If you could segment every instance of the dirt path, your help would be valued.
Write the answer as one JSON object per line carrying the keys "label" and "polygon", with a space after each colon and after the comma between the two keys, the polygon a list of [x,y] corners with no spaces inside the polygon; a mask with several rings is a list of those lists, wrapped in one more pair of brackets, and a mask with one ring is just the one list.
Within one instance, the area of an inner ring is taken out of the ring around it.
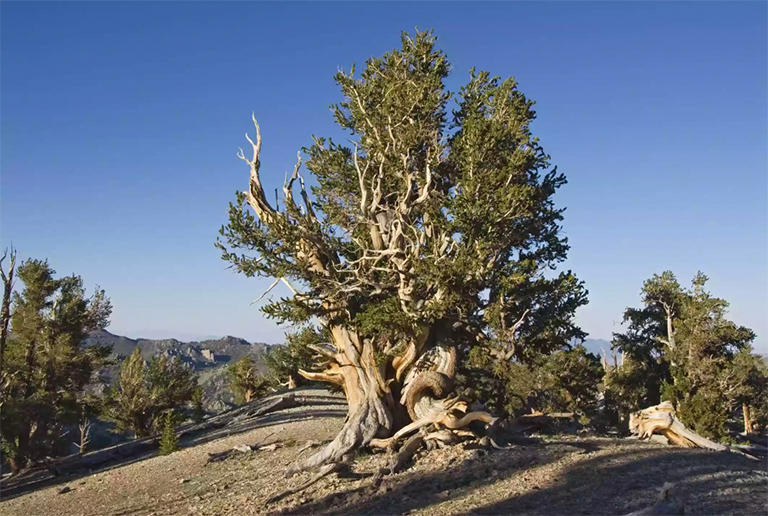
{"label": "dirt path", "polygon": [[[103,516],[152,515],[345,514],[416,514],[435,515],[458,514],[623,514],[647,506],[663,482],[676,482],[675,497],[685,502],[685,515],[716,514],[750,515],[768,512],[768,475],[764,464],[732,454],[670,448],[652,444],[610,439],[556,439],[489,453],[455,447],[423,454],[412,467],[374,487],[370,475],[383,464],[384,456],[371,455],[358,458],[353,468],[367,477],[359,479],[329,477],[303,492],[268,507],[263,502],[272,495],[309,477],[305,474],[286,480],[282,474],[288,464],[312,450],[298,451],[307,440],[330,440],[343,422],[343,417],[314,415],[311,419],[301,419],[297,413],[291,422],[274,424],[201,444],[164,457],[155,457],[34,491],[0,503],[0,515],[48,516],[63,515]],[[280,442],[286,445],[278,450],[242,453],[220,462],[207,463],[210,454],[231,450],[235,445]],[[337,415],[339,406],[328,405],[328,410]],[[72,490],[59,494],[65,486]]]}

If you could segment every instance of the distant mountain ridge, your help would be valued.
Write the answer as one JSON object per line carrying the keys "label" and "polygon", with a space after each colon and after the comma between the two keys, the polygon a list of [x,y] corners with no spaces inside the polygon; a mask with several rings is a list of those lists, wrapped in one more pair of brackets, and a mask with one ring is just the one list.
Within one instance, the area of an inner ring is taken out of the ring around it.
{"label": "distant mountain ridge", "polygon": [[114,355],[128,356],[138,347],[143,357],[148,358],[157,354],[165,354],[169,356],[176,356],[196,368],[231,362],[247,356],[254,356],[262,354],[267,348],[268,344],[259,342],[251,343],[241,338],[230,336],[214,339],[201,341],[185,342],[175,339],[132,339],[128,337],[116,335],[104,330],[98,330],[89,334],[84,342],[84,346],[99,345],[111,345]]}
{"label": "distant mountain ridge", "polygon": [[259,342],[251,343],[241,338],[231,336],[201,341],[185,342],[175,339],[135,339],[113,334],[105,330],[98,330],[89,334],[83,343],[84,346],[107,345],[112,347],[112,355],[119,360],[117,364],[100,371],[101,382],[95,387],[95,391],[102,391],[110,385],[120,369],[119,363],[138,348],[143,358],[147,360],[156,355],[163,355],[177,358],[188,365],[199,374],[200,384],[203,388],[205,409],[214,412],[219,412],[231,406],[234,401],[228,386],[226,370],[228,365],[244,357],[252,357],[258,369],[266,373],[263,357],[269,348],[268,344]]}
{"label": "distant mountain ridge", "polygon": [[[603,355],[603,349],[610,357],[611,349],[611,342],[607,340],[603,339],[585,339],[582,344],[588,352],[600,357]],[[577,343],[573,343],[574,345]]]}

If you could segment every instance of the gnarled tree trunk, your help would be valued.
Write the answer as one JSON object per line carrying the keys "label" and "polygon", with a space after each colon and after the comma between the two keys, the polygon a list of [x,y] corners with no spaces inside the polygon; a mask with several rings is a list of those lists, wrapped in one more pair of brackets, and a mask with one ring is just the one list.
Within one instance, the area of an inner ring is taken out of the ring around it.
{"label": "gnarled tree trunk", "polygon": [[492,422],[496,419],[486,412],[468,412],[467,403],[458,397],[448,398],[452,391],[456,370],[456,354],[454,348],[439,346],[424,350],[429,331],[426,327],[407,345],[404,353],[391,360],[377,356],[372,341],[360,338],[354,331],[339,327],[332,327],[333,348],[341,351],[333,352],[330,348],[314,347],[329,360],[323,372],[299,371],[307,379],[333,382],[343,387],[349,406],[347,419],[339,434],[329,445],[304,461],[289,468],[288,474],[319,467],[325,464],[346,461],[355,450],[368,445],[383,447],[420,429],[432,425],[449,429],[461,428],[476,420]]}

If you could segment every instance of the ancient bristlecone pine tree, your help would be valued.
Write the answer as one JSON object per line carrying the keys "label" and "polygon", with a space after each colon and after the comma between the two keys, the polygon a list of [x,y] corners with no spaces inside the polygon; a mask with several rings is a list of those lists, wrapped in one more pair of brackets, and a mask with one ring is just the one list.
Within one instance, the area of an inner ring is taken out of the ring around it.
{"label": "ancient bristlecone pine tree", "polygon": [[[528,128],[535,115],[532,102],[519,92],[513,79],[502,80],[471,71],[469,81],[455,97],[443,87],[450,66],[429,32],[402,36],[402,49],[368,60],[361,76],[339,72],[335,78],[345,98],[334,110],[337,123],[352,135],[348,147],[321,137],[303,152],[283,187],[283,203],[268,200],[260,175],[261,132],[255,118],[255,142],[247,136],[253,155],[238,154],[250,167],[250,187],[238,195],[217,245],[234,268],[249,276],[265,276],[286,284],[293,295],[265,305],[265,313],[282,321],[320,324],[328,343],[312,346],[323,360],[315,371],[300,371],[307,378],[341,385],[349,403],[349,415],[340,433],[329,446],[292,468],[290,472],[340,462],[360,446],[385,444],[420,429],[440,429],[441,435],[475,421],[492,422],[493,416],[454,392],[457,363],[472,346],[503,347],[519,357],[560,347],[573,333],[571,315],[584,300],[584,287],[570,272],[554,273],[550,270],[565,257],[568,247],[559,230],[563,211],[554,206],[552,196],[565,182]],[[318,182],[308,193],[300,171],[303,164]]]}

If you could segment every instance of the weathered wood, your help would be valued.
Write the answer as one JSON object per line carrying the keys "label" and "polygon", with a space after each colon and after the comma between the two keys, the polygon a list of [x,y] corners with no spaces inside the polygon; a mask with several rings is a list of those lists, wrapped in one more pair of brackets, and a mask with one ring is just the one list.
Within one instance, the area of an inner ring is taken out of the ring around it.
{"label": "weathered wood", "polygon": [[658,405],[630,414],[630,431],[641,439],[649,438],[654,434],[662,435],[668,439],[670,443],[679,446],[691,448],[696,447],[720,451],[729,451],[728,447],[710,440],[685,427],[675,416],[674,408],[670,402],[664,402]]}
{"label": "weathered wood", "polygon": [[407,461],[411,459],[416,452],[417,452],[424,442],[424,437],[420,432],[410,437],[403,445],[398,452],[394,454],[388,466],[389,472],[392,473],[396,473],[400,471]]}

